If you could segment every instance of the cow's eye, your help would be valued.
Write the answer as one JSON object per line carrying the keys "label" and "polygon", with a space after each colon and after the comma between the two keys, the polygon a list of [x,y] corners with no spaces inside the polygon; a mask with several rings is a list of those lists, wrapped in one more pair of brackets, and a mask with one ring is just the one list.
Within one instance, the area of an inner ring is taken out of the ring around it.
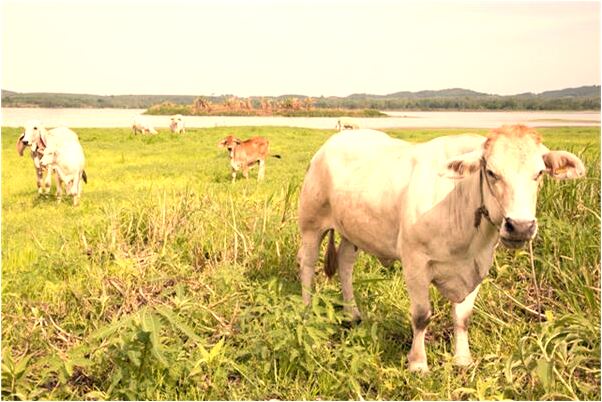
{"label": "cow's eye", "polygon": [[37,130],[37,127],[33,127],[33,130]]}
{"label": "cow's eye", "polygon": [[489,177],[490,178],[495,181],[495,180],[499,180],[499,176],[489,169],[487,169],[487,174]]}

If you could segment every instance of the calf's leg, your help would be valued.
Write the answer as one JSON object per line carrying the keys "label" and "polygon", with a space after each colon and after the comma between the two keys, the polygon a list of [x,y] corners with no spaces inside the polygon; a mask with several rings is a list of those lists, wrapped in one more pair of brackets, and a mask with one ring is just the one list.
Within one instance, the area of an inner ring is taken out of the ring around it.
{"label": "calf's leg", "polygon": [[342,236],[339,246],[337,254],[338,268],[341,284],[344,303],[344,311],[351,316],[352,321],[361,321],[361,314],[355,302],[352,281],[353,265],[356,259],[357,253],[357,249],[355,245]]}
{"label": "calf's leg", "polygon": [[44,194],[49,194],[50,192],[52,180],[52,176],[53,170],[50,166],[46,168],[46,170],[45,175],[43,180]]}
{"label": "calf's leg", "polygon": [[466,366],[471,364],[472,360],[469,348],[468,331],[468,323],[473,310],[474,302],[480,287],[479,285],[460,303],[453,303],[452,310],[452,315],[454,323],[455,341],[455,348],[453,361],[455,365]]}
{"label": "calf's leg", "polygon": [[56,194],[57,200],[59,200],[63,197],[62,196],[63,191],[62,182],[57,172],[54,172],[54,175],[56,187]]}
{"label": "calf's leg", "polygon": [[258,180],[263,180],[265,176],[265,160],[261,159],[260,159],[258,163],[259,164],[258,171]]}

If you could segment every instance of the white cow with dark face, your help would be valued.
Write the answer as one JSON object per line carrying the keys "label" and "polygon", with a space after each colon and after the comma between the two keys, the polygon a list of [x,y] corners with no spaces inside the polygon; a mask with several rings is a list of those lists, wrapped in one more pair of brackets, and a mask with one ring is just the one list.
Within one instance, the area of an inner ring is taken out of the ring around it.
{"label": "white cow with dark face", "polygon": [[[47,130],[38,120],[33,120],[26,123],[23,132],[18,139],[16,145],[18,153],[22,156],[25,148],[29,146],[31,150],[31,155],[36,173],[37,185],[39,194],[48,194],[50,190],[53,171],[52,167],[48,168],[41,164],[41,160],[50,141],[61,143],[65,141],[70,141],[77,140],[77,134],[67,128],[63,127]],[[59,176],[55,174],[57,191],[57,197],[61,198],[62,188]]]}
{"label": "white cow with dark face", "polygon": [[[305,177],[300,197],[299,218],[301,244],[298,254],[303,299],[306,304],[310,304],[313,274],[322,239],[328,232],[329,238],[325,270],[330,277],[338,268],[346,310],[355,320],[360,319],[360,313],[355,304],[352,285],[352,269],[359,248],[387,263],[401,260],[411,304],[412,325],[414,336],[408,358],[410,370],[428,371],[424,342],[425,332],[430,316],[429,285],[434,284],[441,293],[451,301],[455,333],[454,362],[460,365],[471,364],[467,330],[468,322],[480,284],[490,268],[498,241],[510,248],[521,247],[535,236],[537,230],[536,205],[538,191],[544,174],[560,180],[582,177],[586,173],[582,161],[571,152],[547,150],[535,130],[518,125],[493,130],[487,138],[476,135],[463,135],[442,137],[420,144],[411,144],[372,130],[359,130],[335,134],[315,153]],[[338,250],[334,249],[334,230],[340,234],[341,240]]]}
{"label": "white cow with dark face", "polygon": [[184,121],[182,115],[178,114],[173,116],[170,119],[170,124],[169,126],[172,133],[176,133],[181,134],[185,133],[185,128]]}

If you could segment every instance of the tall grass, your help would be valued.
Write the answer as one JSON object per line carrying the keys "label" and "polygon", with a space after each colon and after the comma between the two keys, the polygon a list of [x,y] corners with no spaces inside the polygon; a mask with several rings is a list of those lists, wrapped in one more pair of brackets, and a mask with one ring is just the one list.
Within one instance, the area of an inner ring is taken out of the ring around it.
{"label": "tall grass", "polygon": [[[2,129],[2,393],[4,399],[483,399],[600,399],[600,141],[598,128],[542,129],[546,145],[570,150],[582,156],[588,169],[587,179],[562,182],[546,181],[539,198],[540,230],[534,243],[536,276],[541,290],[542,322],[534,312],[538,307],[527,252],[499,249],[494,264],[480,291],[471,325],[471,345],[476,364],[466,369],[455,368],[452,364],[450,305],[433,290],[433,319],[428,331],[427,350],[431,372],[426,377],[406,371],[406,356],[411,344],[408,302],[399,264],[388,269],[363,253],[357,263],[354,278],[357,299],[365,320],[352,328],[344,325],[338,281],[317,275],[317,295],[309,309],[302,306],[295,259],[299,239],[296,224],[299,187],[311,156],[333,131],[286,128],[191,129],[183,136],[162,133],[155,137],[134,137],[125,129],[78,129],[87,156],[89,184],[85,187],[80,208],[36,196],[32,161],[17,156],[13,145],[18,130]],[[268,160],[266,182],[258,183],[254,177],[231,184],[227,156],[215,144],[230,131],[243,138],[263,134],[270,139],[272,150],[284,158]],[[393,136],[418,141],[464,130],[391,130]]]}

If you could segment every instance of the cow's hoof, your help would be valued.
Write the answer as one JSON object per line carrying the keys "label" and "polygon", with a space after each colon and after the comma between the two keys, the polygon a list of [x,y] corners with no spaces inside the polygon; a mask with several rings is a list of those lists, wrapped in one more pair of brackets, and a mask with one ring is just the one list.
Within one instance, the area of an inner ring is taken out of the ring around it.
{"label": "cow's hoof", "polygon": [[342,327],[346,329],[350,329],[356,327],[360,325],[362,321],[360,317],[359,319],[346,319],[341,322]]}
{"label": "cow's hoof", "polygon": [[470,355],[457,355],[459,356],[454,356],[453,360],[453,364],[457,366],[463,367],[470,366],[473,362],[473,361]]}
{"label": "cow's hoof", "polygon": [[424,373],[428,373],[429,371],[428,366],[426,362],[422,362],[418,361],[420,362],[409,362],[409,370],[412,372]]}
{"label": "cow's hoof", "polygon": [[354,306],[355,307],[352,307],[350,311],[348,309],[346,312],[347,317],[351,319],[351,321],[356,322],[358,323],[362,321],[362,316],[358,308]]}

